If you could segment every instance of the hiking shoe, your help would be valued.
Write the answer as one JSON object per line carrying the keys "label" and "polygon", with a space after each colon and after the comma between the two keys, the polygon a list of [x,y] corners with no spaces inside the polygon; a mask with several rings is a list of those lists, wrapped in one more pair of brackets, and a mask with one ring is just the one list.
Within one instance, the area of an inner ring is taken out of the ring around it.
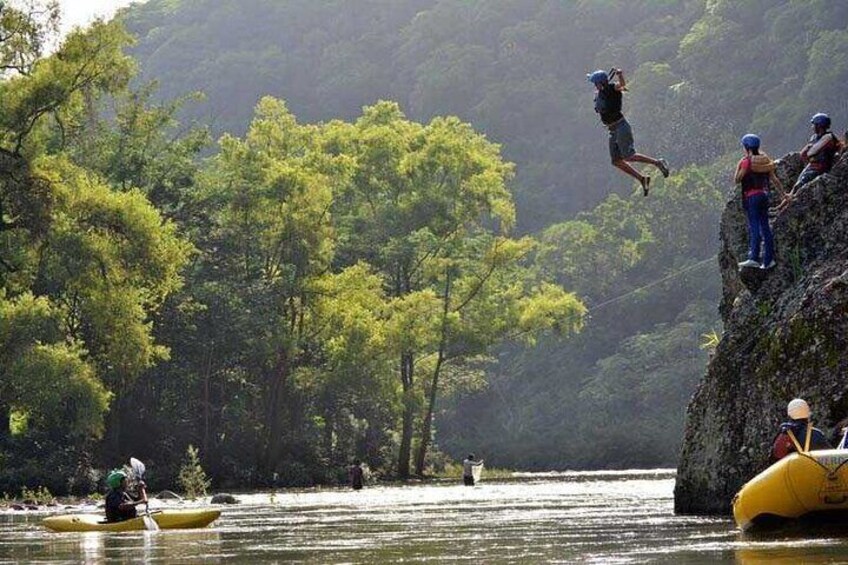
{"label": "hiking shoe", "polygon": [[659,169],[665,179],[668,177],[670,173],[667,162],[666,160],[662,158],[658,160],[657,168]]}
{"label": "hiking shoe", "polygon": [[746,261],[738,263],[739,268],[761,268],[761,264],[759,262],[752,259],[751,259],[746,260]]}
{"label": "hiking shoe", "polygon": [[776,265],[776,263],[773,259],[768,265],[764,265],[766,264],[760,266],[761,269],[766,270],[774,268]]}
{"label": "hiking shoe", "polygon": [[643,196],[647,197],[649,193],[650,188],[651,176],[643,176],[640,182],[643,192]]}

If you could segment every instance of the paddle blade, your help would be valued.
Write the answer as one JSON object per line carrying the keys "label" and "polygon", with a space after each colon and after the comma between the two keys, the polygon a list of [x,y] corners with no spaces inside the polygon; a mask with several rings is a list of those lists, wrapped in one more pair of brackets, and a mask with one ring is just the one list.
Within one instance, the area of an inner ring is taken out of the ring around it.
{"label": "paddle blade", "polygon": [[146,469],[144,464],[139,460],[133,457],[130,460],[130,465],[137,479],[142,479],[145,473]]}
{"label": "paddle blade", "polygon": [[148,514],[143,517],[144,524],[147,531],[156,531],[160,530],[158,523]]}

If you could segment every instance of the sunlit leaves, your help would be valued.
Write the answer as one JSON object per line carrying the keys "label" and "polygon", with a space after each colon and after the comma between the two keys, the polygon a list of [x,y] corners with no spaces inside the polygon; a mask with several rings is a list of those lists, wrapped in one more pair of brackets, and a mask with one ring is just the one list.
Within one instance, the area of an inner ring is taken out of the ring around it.
{"label": "sunlit leaves", "polygon": [[64,341],[61,329],[63,309],[52,305],[48,299],[25,294],[13,299],[5,298],[0,291],[0,412],[14,415],[18,435],[49,432],[60,428],[75,439],[100,435],[103,429],[103,417],[111,397],[97,378],[93,365],[84,360],[85,352],[80,346]]}

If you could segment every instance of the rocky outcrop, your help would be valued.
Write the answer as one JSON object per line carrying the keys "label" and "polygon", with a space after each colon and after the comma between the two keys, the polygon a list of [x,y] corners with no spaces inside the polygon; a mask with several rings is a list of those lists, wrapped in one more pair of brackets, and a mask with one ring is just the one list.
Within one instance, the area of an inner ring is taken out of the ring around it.
{"label": "rocky outcrop", "polygon": [[182,497],[172,491],[168,490],[163,490],[154,497],[161,500],[170,500],[182,502]]}
{"label": "rocky outcrop", "polygon": [[[706,375],[689,404],[675,490],[675,511],[682,513],[729,513],[733,496],[746,481],[768,465],[768,452],[779,423],[785,420],[785,404],[794,397],[803,397],[812,405],[814,422],[828,433],[848,412],[848,258],[848,158],[842,159],[832,171],[805,186],[788,210],[773,219],[778,265],[772,271],[738,273],[737,264],[747,252],[747,230],[739,193],[733,196],[722,215],[720,263],[724,293],[720,307],[725,332],[709,365]],[[791,187],[802,165],[797,154],[782,159],[777,172],[787,187]]]}
{"label": "rocky outcrop", "polygon": [[239,500],[231,494],[225,493],[220,493],[213,496],[210,501],[213,504],[238,504]]}

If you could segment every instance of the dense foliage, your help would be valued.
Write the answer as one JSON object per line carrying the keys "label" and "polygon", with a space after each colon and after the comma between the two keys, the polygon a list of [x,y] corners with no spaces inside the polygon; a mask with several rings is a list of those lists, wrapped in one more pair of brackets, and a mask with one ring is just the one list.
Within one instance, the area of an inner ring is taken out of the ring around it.
{"label": "dense foliage", "polygon": [[178,2],[152,0],[126,14],[129,29],[141,37],[135,50],[144,76],[161,81],[166,98],[202,90],[208,99],[190,112],[219,132],[244,130],[256,101],[268,93],[285,99],[296,115],[308,122],[358,116],[361,107],[382,99],[396,100],[413,119],[425,121],[436,115],[458,115],[504,145],[504,156],[518,165],[515,185],[519,227],[533,231],[593,207],[611,191],[626,193],[624,178],[608,167],[604,135],[591,108],[592,92],[583,78],[591,69],[618,66],[626,70],[632,87],[625,108],[635,128],[637,148],[667,156],[673,165],[706,164],[734,148],[737,140],[750,126],[764,134],[770,150],[779,153],[802,143],[811,111],[828,110],[837,124],[847,123],[848,115],[840,88],[848,75],[843,45],[848,39],[848,7],[825,0],[362,0],[355,1],[195,0]]}
{"label": "dense foliage", "polygon": [[[119,25],[100,23],[69,36],[50,58],[42,52],[56,26],[56,12],[2,11],[0,106],[0,422],[0,491],[47,483],[54,491],[91,488],[91,467],[108,467],[132,454],[147,460],[156,479],[175,479],[188,445],[216,484],[253,485],[331,483],[354,456],[384,474],[422,473],[445,452],[482,451],[490,463],[527,469],[674,464],[685,403],[704,367],[701,335],[716,328],[718,284],[714,263],[720,206],[737,137],[753,127],[775,155],[804,141],[807,114],[826,109],[839,125],[847,118],[839,86],[848,74],[844,48],[848,8],[823,1],[635,0],[360,0],[152,0],[123,12],[122,20],[139,41],[134,46]],[[676,172],[643,200],[607,162],[605,131],[597,126],[585,72],[614,65],[624,68],[631,82],[625,109],[635,128],[638,148],[670,158]]]}
{"label": "dense foliage", "polygon": [[[414,438],[428,438],[439,391],[473,373],[494,345],[505,339],[528,340],[541,333],[561,335],[579,330],[584,308],[575,296],[539,276],[529,257],[538,244],[530,237],[510,238],[515,209],[507,186],[513,167],[501,159],[499,148],[456,118],[436,118],[425,125],[409,121],[394,103],[382,102],[365,109],[357,121],[301,126],[280,100],[263,97],[245,137],[222,136],[215,156],[201,163],[196,157],[208,136],[201,130],[174,135],[177,104],[150,105],[148,88],[131,93],[127,35],[113,22],[69,36],[58,52],[3,82],[9,114],[3,199],[2,393],[4,488],[23,480],[47,483],[56,490],[83,487],[90,450],[120,459],[132,452],[158,464],[161,474],[175,473],[183,446],[196,441],[216,476],[243,484],[300,484],[333,479],[332,474],[355,456],[364,454],[384,471],[409,476]],[[415,470],[423,473],[430,442],[418,440]]]}

